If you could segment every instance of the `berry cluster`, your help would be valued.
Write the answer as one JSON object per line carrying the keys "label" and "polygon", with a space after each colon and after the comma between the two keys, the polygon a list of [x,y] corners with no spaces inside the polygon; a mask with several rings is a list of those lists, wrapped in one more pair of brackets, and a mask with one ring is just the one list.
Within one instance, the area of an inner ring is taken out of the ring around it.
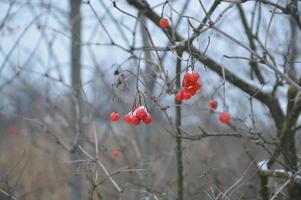
{"label": "berry cluster", "polygon": [[[124,120],[126,123],[137,126],[142,120],[146,124],[152,124],[152,117],[147,110],[146,104],[145,97],[139,90],[135,97],[132,110],[124,116]],[[200,82],[200,74],[193,69],[185,72],[182,82],[182,86],[179,92],[178,91],[175,97],[179,101],[190,99],[193,96],[200,90],[202,86]],[[232,118],[230,114],[224,110],[224,112],[219,113],[218,117],[219,121],[223,124],[229,124]],[[214,100],[212,95],[211,101],[208,103],[208,107],[211,111],[215,111],[218,106],[218,101]],[[120,115],[116,112],[112,112],[110,115],[110,120],[115,122],[120,120]],[[143,100],[144,98],[144,104],[142,100]]]}
{"label": "berry cluster", "polygon": [[[141,120],[142,121],[146,124],[150,124],[152,121],[152,117],[148,112],[145,106],[135,106],[132,111],[125,115],[124,117],[124,121],[129,124],[136,125],[140,124]],[[114,122],[119,121],[120,117],[119,113],[115,112],[112,112],[110,115],[110,120]]]}
{"label": "berry cluster", "polygon": [[150,124],[152,121],[152,117],[148,112],[145,106],[135,106],[132,111],[125,115],[124,120],[126,123],[134,125],[138,125],[142,121],[146,124]]}
{"label": "berry cluster", "polygon": [[203,86],[198,81],[200,77],[200,76],[198,72],[193,71],[191,72],[186,72],[183,79],[182,86],[181,90],[176,94],[176,99],[180,101],[183,100],[187,100],[189,99],[196,94],[198,90]]}

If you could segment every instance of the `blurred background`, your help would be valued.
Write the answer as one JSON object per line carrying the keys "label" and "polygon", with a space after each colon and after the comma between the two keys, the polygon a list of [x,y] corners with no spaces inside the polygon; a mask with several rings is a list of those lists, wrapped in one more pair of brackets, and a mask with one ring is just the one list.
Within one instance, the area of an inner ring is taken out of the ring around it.
{"label": "blurred background", "polygon": [[[137,0],[119,1],[89,0],[0,0],[0,199],[144,199],[271,199],[289,176],[272,177],[266,185],[262,187],[261,164],[270,161],[279,145],[283,144],[281,134],[285,127],[293,132],[288,146],[294,147],[293,164],[286,163],[286,157],[276,157],[275,168],[298,174],[300,147],[299,92],[280,75],[265,65],[250,49],[265,58],[285,76],[298,84],[301,75],[300,34],[300,2],[287,0],[271,1],[217,1],[205,0],[141,1]],[[181,103],[175,100],[175,94],[179,89],[177,82],[191,66],[200,74],[201,90],[189,100]],[[123,118],[137,103],[137,92],[143,96],[142,105],[146,105],[153,121],[148,125],[142,123],[136,126],[125,123]],[[179,198],[179,158],[177,153],[180,148],[182,154],[184,198]],[[231,113],[231,124],[221,124],[218,115],[225,111]],[[289,189],[280,192],[275,199],[293,199]],[[161,28],[158,21],[163,17],[169,19],[169,28]],[[120,121],[112,122],[109,116],[113,112],[120,113]],[[212,100],[219,102],[216,110],[208,109],[208,103]],[[181,47],[185,39],[189,40],[196,34],[188,46]],[[269,188],[269,194],[264,194],[263,187]],[[181,73],[176,71],[177,63],[181,68]],[[210,27],[210,23],[217,27],[218,31]]]}

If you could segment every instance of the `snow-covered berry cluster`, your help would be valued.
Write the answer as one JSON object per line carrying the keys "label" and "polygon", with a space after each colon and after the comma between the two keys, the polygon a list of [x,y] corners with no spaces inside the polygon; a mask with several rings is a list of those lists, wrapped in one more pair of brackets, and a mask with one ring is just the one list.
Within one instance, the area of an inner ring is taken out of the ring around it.
{"label": "snow-covered berry cluster", "polygon": [[144,106],[135,106],[129,113],[125,115],[124,120],[126,123],[134,125],[138,125],[142,121],[146,124],[150,124],[152,121],[152,117],[147,110],[148,109]]}
{"label": "snow-covered berry cluster", "polygon": [[176,94],[176,99],[180,101],[183,100],[187,100],[189,99],[196,94],[199,89],[201,89],[202,86],[200,82],[199,81],[200,76],[198,72],[193,71],[189,71],[184,74],[184,78],[183,78],[181,90]]}

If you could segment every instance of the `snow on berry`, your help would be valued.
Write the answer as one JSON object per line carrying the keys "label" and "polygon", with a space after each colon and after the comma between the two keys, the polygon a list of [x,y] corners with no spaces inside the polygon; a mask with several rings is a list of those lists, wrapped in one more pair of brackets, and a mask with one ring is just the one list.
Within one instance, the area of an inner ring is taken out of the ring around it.
{"label": "snow on berry", "polygon": [[150,124],[152,122],[152,118],[150,114],[148,112],[146,107],[144,106],[134,105],[132,111],[125,115],[124,120],[127,123],[133,125],[138,125],[142,121],[146,124]]}
{"label": "snow on berry", "polygon": [[144,119],[144,118],[147,114],[146,108],[143,106],[138,107],[135,111],[135,114],[138,118],[143,119]]}
{"label": "snow on berry", "polygon": [[176,100],[180,101],[183,100],[187,100],[191,98],[192,96],[196,95],[197,91],[202,87],[201,83],[198,82],[200,77],[199,73],[194,71],[189,71],[185,73],[183,77],[182,86],[180,90],[176,95]]}

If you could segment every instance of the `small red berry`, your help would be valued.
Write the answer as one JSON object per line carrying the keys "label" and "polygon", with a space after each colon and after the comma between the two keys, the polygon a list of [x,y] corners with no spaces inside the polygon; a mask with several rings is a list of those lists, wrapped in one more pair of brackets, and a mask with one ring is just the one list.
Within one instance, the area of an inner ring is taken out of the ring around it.
{"label": "small red berry", "polygon": [[124,117],[124,121],[127,123],[131,124],[131,115],[130,114],[126,114]]}
{"label": "small red berry", "polygon": [[120,158],[121,152],[117,150],[113,150],[111,154],[113,158],[118,158],[119,156]]}
{"label": "small red berry", "polygon": [[143,120],[145,124],[150,124],[152,122],[152,118],[150,114],[147,114],[145,118]]}
{"label": "small red berry", "polygon": [[224,124],[228,124],[230,122],[231,118],[230,114],[227,112],[222,112],[224,113],[220,113],[219,117],[219,121]]}
{"label": "small red berry", "polygon": [[167,28],[169,26],[169,22],[167,18],[161,18],[159,22],[160,27],[163,28]]}
{"label": "small red berry", "polygon": [[197,91],[197,90],[192,89],[194,88],[190,88],[189,91],[192,96],[196,95]]}
{"label": "small red berry", "polygon": [[202,84],[198,82],[194,82],[196,83],[192,86],[195,91],[199,90],[200,88],[201,90]]}
{"label": "small red berry", "polygon": [[119,120],[120,119],[120,115],[118,113],[114,112],[113,111],[110,115],[111,122],[112,120],[114,122]]}
{"label": "small red berry", "polygon": [[147,114],[147,112],[146,112],[144,107],[139,107],[136,111],[136,116],[141,119],[145,119],[144,118]]}
{"label": "small red berry", "polygon": [[132,125],[136,125],[140,124],[140,119],[137,117],[133,115],[130,117],[130,121]]}
{"label": "small red berry", "polygon": [[9,133],[10,133],[17,137],[19,137],[21,134],[20,130],[18,128],[14,127],[11,127],[8,129]]}
{"label": "small red berry", "polygon": [[186,100],[191,98],[192,95],[191,94],[189,91],[183,91],[183,99],[187,99]]}
{"label": "small red berry", "polygon": [[186,72],[184,75],[183,79],[184,77],[184,81],[185,79],[188,83],[190,80],[191,73],[190,72]]}
{"label": "small red berry", "polygon": [[214,100],[211,100],[208,104],[208,108],[212,110],[216,110],[218,105],[218,102]]}
{"label": "small red berry", "polygon": [[185,78],[185,75],[182,82],[182,87],[187,87],[191,86],[191,82]]}
{"label": "small red berry", "polygon": [[183,100],[183,96],[181,91],[179,91],[176,95],[176,100],[180,101]]}
{"label": "small red berry", "polygon": [[183,96],[184,94],[185,93],[189,93],[184,95],[186,95],[190,96],[188,95],[193,96],[196,91],[192,88],[194,87],[189,86],[191,87],[183,87],[182,90]]}

